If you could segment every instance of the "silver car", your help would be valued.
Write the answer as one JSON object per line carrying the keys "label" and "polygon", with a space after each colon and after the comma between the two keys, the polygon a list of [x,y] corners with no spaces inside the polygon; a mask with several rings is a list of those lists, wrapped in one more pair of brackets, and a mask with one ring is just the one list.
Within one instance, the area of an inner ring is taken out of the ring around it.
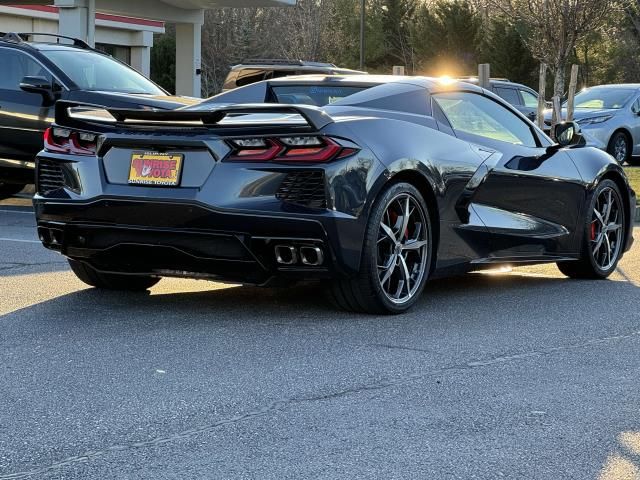
{"label": "silver car", "polygon": [[[606,151],[610,154],[621,164],[625,162],[634,165],[640,164],[640,159],[636,156],[640,155],[640,84],[617,84],[597,86],[585,89],[578,93],[575,98],[575,106],[574,119],[580,125],[587,144]],[[545,124],[550,128],[551,111],[547,110],[545,114]],[[566,102],[562,114],[566,119]]]}

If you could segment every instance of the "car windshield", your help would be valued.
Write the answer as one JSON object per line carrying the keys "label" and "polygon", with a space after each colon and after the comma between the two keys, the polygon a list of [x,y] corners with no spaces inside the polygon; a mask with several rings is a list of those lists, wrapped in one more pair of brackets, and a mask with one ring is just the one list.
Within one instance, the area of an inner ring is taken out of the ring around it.
{"label": "car windshield", "polygon": [[79,88],[85,90],[118,92],[135,94],[166,95],[161,89],[136,71],[105,55],[87,51],[80,51],[75,50],[51,50],[42,52],[45,56],[59,67]]}
{"label": "car windshield", "polygon": [[278,103],[285,104],[300,104],[320,106],[328,105],[336,102],[346,97],[370,88],[369,86],[341,86],[319,85],[289,85],[285,86],[273,86],[272,89]]}
{"label": "car windshield", "polygon": [[582,109],[619,109],[623,107],[633,94],[635,90],[627,89],[599,88],[593,88],[578,93],[575,98],[575,108]]}

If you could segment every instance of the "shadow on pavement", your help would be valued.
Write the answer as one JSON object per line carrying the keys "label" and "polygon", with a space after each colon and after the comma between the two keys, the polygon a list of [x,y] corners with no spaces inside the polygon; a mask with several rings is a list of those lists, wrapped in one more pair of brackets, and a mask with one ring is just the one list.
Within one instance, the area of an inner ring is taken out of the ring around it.
{"label": "shadow on pavement", "polygon": [[320,285],[308,285],[282,289],[267,289],[254,287],[230,286],[206,291],[168,293],[155,291],[139,293],[104,291],[88,288],[30,306],[5,315],[37,318],[37,322],[50,322],[87,327],[105,321],[131,325],[141,324],[154,325],[231,324],[268,325],[307,323],[321,323],[326,321],[398,323],[405,318],[419,317],[428,323],[457,322],[461,325],[476,321],[488,322],[503,317],[527,317],[536,312],[545,311],[554,316],[587,316],[605,304],[638,294],[638,288],[632,283],[624,281],[577,281],[564,278],[521,275],[516,273],[503,275],[470,274],[429,283],[418,304],[411,311],[399,316],[378,316],[348,313],[334,309],[325,299]]}

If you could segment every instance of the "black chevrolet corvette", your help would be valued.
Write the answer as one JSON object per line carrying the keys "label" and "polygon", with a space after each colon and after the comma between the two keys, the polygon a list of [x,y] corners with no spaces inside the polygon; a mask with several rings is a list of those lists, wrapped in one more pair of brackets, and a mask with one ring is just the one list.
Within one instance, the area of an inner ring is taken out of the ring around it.
{"label": "black chevrolet corvette", "polygon": [[136,290],[148,289],[164,276],[199,278],[260,285],[278,285],[315,279],[325,283],[330,299],[345,310],[400,313],[416,302],[428,279],[507,264],[556,263],[562,272],[574,278],[606,278],[631,245],[635,197],[619,164],[605,152],[582,146],[577,124],[569,123],[557,127],[557,145],[512,107],[493,94],[471,84],[423,78],[399,78],[345,97],[326,107],[265,104],[218,105],[207,111],[106,110],[93,106],[58,102],[55,125],[45,134],[45,148],[37,157],[37,194],[34,199],[39,235],[44,245],[67,256],[74,272],[87,284],[102,288]]}

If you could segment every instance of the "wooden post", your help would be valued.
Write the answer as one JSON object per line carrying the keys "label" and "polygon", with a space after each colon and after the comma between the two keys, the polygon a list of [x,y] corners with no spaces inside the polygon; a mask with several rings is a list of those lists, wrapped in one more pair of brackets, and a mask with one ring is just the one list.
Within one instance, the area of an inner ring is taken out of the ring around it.
{"label": "wooden post", "polygon": [[478,64],[478,74],[479,86],[486,89],[490,89],[490,64]]}
{"label": "wooden post", "polygon": [[560,96],[553,96],[552,99],[553,109],[552,120],[551,137],[553,140],[557,140],[554,135],[553,128],[556,124],[562,122],[561,101]]}
{"label": "wooden post", "polygon": [[574,109],[574,103],[576,88],[577,88],[578,72],[579,66],[574,64],[571,69],[571,74],[568,93],[567,106],[567,114],[566,121],[573,121]]}
{"label": "wooden post", "polygon": [[361,0],[360,13],[360,67],[359,65],[360,71],[364,71],[365,65],[365,42],[366,24],[365,26],[366,18],[366,0]]}
{"label": "wooden post", "polygon": [[544,111],[546,108],[545,92],[546,88],[546,74],[547,66],[544,62],[540,64],[539,83],[539,94],[538,103],[537,118],[536,118],[538,127],[544,130]]}
{"label": "wooden post", "polygon": [[396,76],[404,76],[405,74],[405,67],[403,66],[393,66],[393,75]]}

